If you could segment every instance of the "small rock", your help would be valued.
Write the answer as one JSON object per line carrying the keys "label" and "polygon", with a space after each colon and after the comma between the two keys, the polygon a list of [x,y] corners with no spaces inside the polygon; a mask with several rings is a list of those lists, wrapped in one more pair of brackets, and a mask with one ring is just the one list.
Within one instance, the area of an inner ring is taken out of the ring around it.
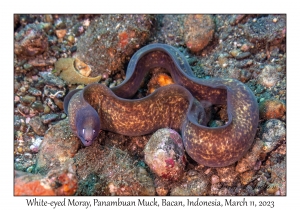
{"label": "small rock", "polygon": [[35,153],[37,153],[39,150],[41,142],[42,144],[42,139],[40,138],[36,138],[32,145],[30,146],[30,150]]}
{"label": "small rock", "polygon": [[267,181],[267,177],[263,174],[261,175],[257,178],[257,182],[258,181],[256,185],[255,184],[254,192],[257,194],[261,193],[264,189],[266,185]]}
{"label": "small rock", "polygon": [[172,188],[170,194],[172,196],[199,196],[208,195],[209,187],[209,179],[202,173],[195,171],[189,171],[185,177],[179,182],[175,183],[175,184]]}
{"label": "small rock", "polygon": [[48,97],[53,99],[58,98],[62,98],[65,94],[66,91],[65,88],[59,88],[55,86],[46,85],[45,84],[43,92],[44,96],[44,97]]}
{"label": "small rock", "polygon": [[24,105],[20,103],[20,104],[17,105],[17,109],[19,113],[20,113],[24,116],[29,114],[30,112],[30,108],[28,106],[24,106]]}
{"label": "small rock", "polygon": [[34,132],[38,135],[43,136],[45,133],[47,129],[43,124],[42,121],[41,117],[38,116],[34,116],[36,117],[31,118],[29,122],[29,124],[32,128]]}
{"label": "small rock", "polygon": [[244,53],[240,53],[235,57],[237,60],[241,60],[246,58],[250,56],[252,54],[249,52],[242,52]]}
{"label": "small rock", "polygon": [[[273,182],[276,187],[278,187],[277,191],[273,189],[274,194],[278,195],[282,195],[285,196],[286,194],[286,160],[284,157],[284,160],[279,163],[278,163],[273,166],[271,166],[271,177],[274,181]],[[270,188],[270,185],[267,187]]]}
{"label": "small rock", "polygon": [[256,178],[254,175],[255,175],[256,171],[252,170],[250,170],[245,172],[241,174],[240,175],[240,180],[243,185],[247,185],[248,184]]}
{"label": "small rock", "polygon": [[55,30],[55,33],[58,38],[61,39],[66,35],[67,31],[66,29],[58,29],[60,30]]}
{"label": "small rock", "polygon": [[234,165],[230,165],[230,166],[218,168],[216,168],[219,177],[221,182],[225,183],[226,185],[231,186],[237,181],[237,177],[238,173],[235,170],[235,169]]}
{"label": "small rock", "polygon": [[264,152],[267,153],[273,150],[281,141],[285,140],[286,136],[286,132],[285,123],[282,122],[282,121],[275,119],[269,119],[264,125],[263,129],[262,140],[264,143]]}
{"label": "small rock", "polygon": [[51,86],[52,85],[56,86],[60,88],[63,88],[65,85],[64,81],[58,77],[57,77],[51,73],[47,72],[40,72],[39,75],[44,79],[44,83]]}
{"label": "small rock", "polygon": [[39,90],[35,88],[31,87],[29,87],[28,92],[32,95],[37,96],[41,96],[42,94],[43,93]]}
{"label": "small rock", "polygon": [[80,180],[79,187],[76,195],[112,195],[119,196],[123,195],[130,196],[136,195],[143,196],[151,196],[155,195],[155,190],[153,181],[147,171],[133,162],[135,161],[129,156],[127,152],[114,148],[101,148],[98,141],[93,143],[95,144],[84,148],[79,151],[74,158],[75,160],[77,170],[76,172]]}
{"label": "small rock", "polygon": [[241,51],[246,52],[251,48],[251,44],[249,43],[245,43],[241,46],[240,50],[241,48]]}
{"label": "small rock", "polygon": [[14,50],[15,54],[19,55],[20,56],[32,57],[36,55],[41,54],[47,50],[48,48],[48,41],[46,33],[45,33],[39,25],[40,24],[28,24],[20,31],[15,35],[15,39]]}
{"label": "small rock", "polygon": [[153,25],[151,21],[152,17],[151,15],[137,14],[131,15],[133,14],[106,14],[97,16],[90,22],[89,26],[85,32],[80,38],[77,43],[77,55],[80,60],[92,67],[92,72],[90,76],[93,77],[99,76],[105,73],[111,75],[124,68],[123,66],[135,51],[143,45],[148,39],[150,35],[150,30]]}
{"label": "small rock", "polygon": [[244,83],[245,83],[250,80],[251,76],[251,73],[248,71],[244,69],[241,70],[241,71],[239,80]]}
{"label": "small rock", "polygon": [[240,53],[241,52],[237,49],[234,49],[229,52],[231,56],[233,56],[235,59]]}
{"label": "small rock", "polygon": [[223,54],[221,54],[218,58],[218,64],[219,64],[221,68],[226,68],[228,65],[228,56]]}
{"label": "small rock", "polygon": [[183,35],[184,29],[184,20],[186,15],[183,15],[170,14],[166,15],[162,15],[161,24],[160,22],[161,27],[161,31],[160,29],[161,34],[158,34],[159,38],[158,42],[165,43],[174,46],[184,46],[184,33]]}
{"label": "small rock", "polygon": [[238,173],[242,173],[246,171],[251,170],[255,167],[260,155],[263,151],[264,142],[260,140],[256,140],[253,146],[249,152],[240,160],[239,160],[235,169]]}
{"label": "small rock", "polygon": [[36,101],[31,104],[31,108],[39,112],[43,112],[44,110],[44,106],[41,101]]}
{"label": "small rock", "polygon": [[178,133],[172,129],[164,128],[165,129],[160,129],[153,134],[146,145],[144,150],[145,156],[145,161],[150,168],[154,173],[160,177],[170,180],[179,180],[182,176],[184,172],[184,168],[186,163],[186,158],[184,153],[184,149],[182,139]]}
{"label": "small rock", "polygon": [[71,158],[75,155],[79,148],[81,143],[77,136],[74,135],[69,126],[68,120],[63,120],[52,126],[45,135],[40,147],[39,153],[37,155],[37,161],[35,171],[41,173],[45,173],[52,169],[56,167],[62,166],[67,160]]}
{"label": "small rock", "polygon": [[189,15],[185,18],[184,27],[184,32],[185,30],[184,38],[187,48],[188,48],[193,52],[198,52],[208,45],[208,43],[212,40],[214,33],[215,28],[215,24],[211,15]]}
{"label": "small rock", "polygon": [[14,130],[17,131],[23,131],[27,130],[24,128],[26,128],[25,117],[17,115],[14,115]]}
{"label": "small rock", "polygon": [[42,67],[52,65],[56,62],[57,59],[54,57],[50,57],[46,59],[42,57],[36,57],[36,58],[29,60],[28,63],[29,64],[35,67]]}
{"label": "small rock", "polygon": [[258,78],[258,83],[266,87],[272,87],[277,83],[279,79],[279,75],[275,66],[270,65],[266,65],[265,67],[260,74]]}
{"label": "small rock", "polygon": [[286,29],[286,15],[280,15],[277,22],[273,22],[273,19],[278,17],[278,15],[269,15],[265,17],[256,18],[258,19],[254,23],[253,19],[249,19],[247,23],[244,26],[244,30],[246,35],[252,43],[257,44],[259,43],[264,44],[262,47],[267,43],[274,45],[281,43],[284,39],[286,35],[285,31]]}
{"label": "small rock", "polygon": [[220,182],[220,178],[216,175],[212,175],[211,180],[211,184],[216,184]]}
{"label": "small rock", "polygon": [[52,170],[45,175],[28,173],[23,172],[15,171],[14,187],[14,196],[23,196],[25,195],[30,196],[51,196],[55,195],[66,196],[74,195],[77,189],[77,179],[74,172],[72,165],[73,161],[69,161],[65,166],[59,169]]}
{"label": "small rock", "polygon": [[56,104],[55,104],[51,98],[46,98],[44,102],[45,102],[47,106],[49,106],[51,110],[55,112],[59,111],[59,109]]}
{"label": "small rock", "polygon": [[53,100],[56,106],[61,110],[65,109],[63,107],[63,101],[59,99],[58,99],[56,96]]}
{"label": "small rock", "polygon": [[275,193],[279,190],[279,186],[276,182],[275,184],[273,183],[271,184],[269,184],[266,191],[269,195],[275,195]]}
{"label": "small rock", "polygon": [[45,104],[43,105],[44,107],[44,113],[46,114],[50,113],[51,110],[49,106]]}
{"label": "small rock", "polygon": [[20,98],[21,99],[21,103],[25,104],[23,105],[27,105],[31,104],[36,101],[36,97],[28,95],[26,95]]}
{"label": "small rock", "polygon": [[223,187],[219,190],[218,195],[219,196],[230,196],[234,195],[232,191],[229,189],[225,187]]}
{"label": "small rock", "polygon": [[54,114],[50,114],[42,115],[41,117],[42,121],[44,124],[48,124],[53,121],[60,119],[60,115],[58,114],[56,114],[52,113]]}
{"label": "small rock", "polygon": [[169,193],[170,189],[170,185],[169,181],[164,180],[166,179],[157,178],[153,181],[155,181],[155,184],[156,188],[155,186],[156,193],[160,196],[165,196]]}
{"label": "small rock", "polygon": [[230,25],[234,26],[241,22],[247,15],[243,14],[238,14],[240,15],[232,15],[231,19],[230,20]]}
{"label": "small rock", "polygon": [[265,120],[274,119],[280,119],[284,116],[286,111],[286,107],[284,103],[276,99],[266,99],[268,100],[263,100],[263,101],[259,103],[259,114],[260,118]]}

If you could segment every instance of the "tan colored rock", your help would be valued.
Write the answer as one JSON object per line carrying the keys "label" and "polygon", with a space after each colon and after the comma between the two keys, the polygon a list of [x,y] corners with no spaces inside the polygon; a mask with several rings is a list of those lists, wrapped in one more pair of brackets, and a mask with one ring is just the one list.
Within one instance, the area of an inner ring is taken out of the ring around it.
{"label": "tan colored rock", "polygon": [[193,14],[192,15],[188,15],[185,19],[184,26],[184,32],[185,30],[184,38],[187,48],[188,48],[193,52],[198,52],[205,48],[212,39],[214,34],[215,26],[215,24],[211,15],[207,15]]}

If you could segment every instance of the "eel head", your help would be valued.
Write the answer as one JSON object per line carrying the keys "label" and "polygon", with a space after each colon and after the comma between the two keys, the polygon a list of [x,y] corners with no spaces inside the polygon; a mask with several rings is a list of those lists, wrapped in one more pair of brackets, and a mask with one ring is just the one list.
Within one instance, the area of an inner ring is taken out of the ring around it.
{"label": "eel head", "polygon": [[96,138],[98,135],[100,131],[100,120],[97,112],[91,106],[87,106],[78,111],[76,117],[76,125],[77,135],[85,146],[90,146]]}

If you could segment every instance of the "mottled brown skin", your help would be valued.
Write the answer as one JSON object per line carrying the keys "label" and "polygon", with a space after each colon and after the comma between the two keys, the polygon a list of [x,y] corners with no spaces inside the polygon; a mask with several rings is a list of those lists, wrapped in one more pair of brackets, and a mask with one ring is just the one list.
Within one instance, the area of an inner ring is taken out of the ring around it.
{"label": "mottled brown skin", "polygon": [[[151,133],[160,128],[167,127],[175,129],[181,133],[186,151],[192,159],[201,164],[212,167],[221,167],[229,165],[240,159],[249,149],[255,136],[258,124],[258,105],[255,97],[249,88],[239,81],[232,79],[199,79],[194,76],[189,65],[183,55],[177,50],[169,45],[159,44],[152,44],[142,48],[134,54],[128,65],[126,79],[118,86],[110,89],[100,84],[92,84],[65,100],[65,109],[68,109],[71,128],[78,136],[78,130],[83,130],[86,126],[95,130],[97,135],[100,129],[107,130],[129,136],[136,136]],[[175,84],[159,88],[153,93],[142,99],[130,99],[138,90],[146,74],[155,67],[161,67],[167,70],[171,75]],[[227,104],[228,121],[225,125],[214,128],[206,126],[204,107],[214,104]],[[89,123],[77,118],[84,106],[92,119]],[[99,117],[99,122],[95,119]]]}

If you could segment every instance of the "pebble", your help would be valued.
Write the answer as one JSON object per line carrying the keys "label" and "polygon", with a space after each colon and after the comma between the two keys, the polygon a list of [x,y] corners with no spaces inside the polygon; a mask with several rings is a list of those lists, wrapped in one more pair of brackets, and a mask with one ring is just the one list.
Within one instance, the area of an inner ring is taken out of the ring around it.
{"label": "pebble", "polygon": [[257,182],[255,186],[254,191],[257,195],[258,194],[262,192],[266,186],[267,180],[268,180],[266,176],[264,174],[260,175],[257,179]]}
{"label": "pebble", "polygon": [[60,119],[60,115],[55,113],[53,113],[51,114],[42,115],[41,117],[42,121],[44,124],[49,124],[49,123],[57,120]]}
{"label": "pebble", "polygon": [[239,175],[241,183],[243,184],[241,185],[246,185],[250,183],[252,181],[256,179],[256,177],[254,176],[256,173],[257,172],[253,170],[249,170]]}
{"label": "pebble", "polygon": [[51,14],[47,14],[44,16],[45,22],[49,23],[53,23],[53,16]]}
{"label": "pebble", "polygon": [[35,153],[37,153],[39,150],[40,145],[42,141],[42,138],[36,138],[33,143],[30,147],[30,150]]}
{"label": "pebble", "polygon": [[56,36],[60,39],[64,38],[65,34],[66,36],[67,30],[65,29],[61,29],[59,30],[55,30],[55,32]]}
{"label": "pebble", "polygon": [[246,58],[250,56],[252,54],[249,52],[241,52],[243,53],[239,53],[235,58],[238,60],[241,60]]}
{"label": "pebble", "polygon": [[47,98],[46,97],[45,102],[47,105],[47,107],[48,105],[50,109],[55,112],[59,111],[59,109],[52,99],[51,98]]}
{"label": "pebble", "polygon": [[264,146],[263,148],[265,153],[267,153],[275,149],[276,146],[281,142],[286,139],[286,125],[282,121],[275,119],[271,119],[267,121],[266,121],[263,127],[262,140],[264,142]]}
{"label": "pebble", "polygon": [[274,184],[272,183],[268,185],[266,192],[271,195],[275,195],[275,194],[279,189],[279,185],[278,184]]}
{"label": "pebble", "polygon": [[222,54],[218,57],[218,64],[219,64],[221,68],[226,68],[228,65],[228,58],[227,57],[229,56]]}
{"label": "pebble", "polygon": [[[110,75],[122,69],[125,62],[127,62],[134,52],[143,45],[148,39],[150,35],[150,30],[153,25],[151,21],[153,16],[138,14],[133,15],[129,14],[106,14],[97,16],[91,21],[86,31],[77,42],[77,58],[89,65],[94,67],[90,76],[93,77],[106,73]],[[95,40],[95,34],[99,37]],[[119,27],[115,26],[119,25]]]}
{"label": "pebble", "polygon": [[32,68],[33,66],[31,64],[27,63],[26,62],[23,66],[24,69],[28,70]]}
{"label": "pebble", "polygon": [[24,28],[17,33],[15,34],[14,41],[15,39],[14,46],[14,51],[16,55],[21,56],[32,57],[41,54],[47,50],[48,46],[48,39],[46,34],[41,28],[38,24],[27,24]]}
{"label": "pebble", "polygon": [[286,15],[279,15],[278,21],[275,24],[273,21],[274,18],[278,18],[274,15],[268,15],[268,16],[257,18],[256,21],[251,21],[251,19],[249,19],[247,23],[244,25],[244,29],[245,33],[249,40],[251,42],[257,45],[259,43],[263,45],[264,47],[267,42],[271,45],[275,45],[281,43],[284,39],[286,35],[285,33],[286,23]]}
{"label": "pebble", "polygon": [[40,174],[35,174],[18,171],[15,171],[14,182],[14,196],[22,196],[26,195],[31,196],[55,196],[53,195],[62,196],[68,196],[73,195],[76,193],[78,185],[78,181],[71,165],[72,164],[66,164],[65,166],[59,169],[52,170],[44,176]]}
{"label": "pebble", "polygon": [[251,48],[251,44],[245,43],[241,46],[241,49],[240,47],[241,51],[246,52]]}
{"label": "pebble", "polygon": [[65,109],[63,107],[63,101],[55,97],[53,100],[56,106],[61,110]]}
{"label": "pebble", "polygon": [[52,65],[58,60],[54,57],[50,57],[45,59],[46,58],[41,57],[37,57],[33,59],[30,59],[28,62],[29,65],[36,67],[43,67]]}
{"label": "pebble", "polygon": [[[23,131],[27,130],[24,128],[26,128],[25,119],[23,116],[15,115],[14,116],[14,130],[16,131]],[[18,133],[20,132],[16,132]]]}
{"label": "pebble", "polygon": [[232,57],[236,58],[240,53],[240,50],[238,49],[234,49],[229,52],[229,53]]}
{"label": "pebble", "polygon": [[36,97],[28,95],[26,95],[22,97],[21,96],[20,100],[23,105],[27,105],[31,104],[36,101]]}
{"label": "pebble", "polygon": [[165,43],[174,46],[183,46],[184,44],[183,31],[184,33],[184,20],[186,15],[179,15],[167,14],[169,15],[164,15],[160,16],[163,18],[158,18],[158,24],[162,25],[161,26],[161,30],[158,33],[158,42]]}
{"label": "pebble", "polygon": [[36,117],[31,118],[29,122],[29,124],[32,128],[34,132],[38,135],[43,136],[45,133],[47,129],[43,124],[42,121],[41,117],[38,116],[34,116]]}
{"label": "pebble", "polygon": [[[273,184],[269,184],[268,189],[272,187],[273,186],[271,185],[276,186],[277,190],[272,189],[272,193],[274,193],[274,195],[281,195],[285,196],[286,194],[286,158],[284,157],[283,161],[272,166],[271,167],[271,179],[273,180]],[[270,190],[269,191],[270,193]]]}
{"label": "pebble", "polygon": [[[75,42],[75,37],[73,35],[69,35],[67,38],[68,44],[73,45]],[[72,51],[71,48],[70,50]]]}
{"label": "pebble", "polygon": [[219,176],[216,175],[212,175],[211,180],[211,184],[216,184],[220,182],[220,180]]}
{"label": "pebble", "polygon": [[170,189],[170,185],[169,181],[164,180],[166,179],[162,179],[158,177],[156,178],[155,178],[154,182],[156,193],[160,196],[165,196],[169,193]]}
{"label": "pebble", "polygon": [[44,88],[43,93],[45,97],[48,97],[53,99],[58,98],[62,98],[65,94],[65,88],[63,89],[59,88],[55,86],[53,86],[45,85]]}
{"label": "pebble", "polygon": [[47,72],[40,72],[39,75],[44,79],[44,83],[48,85],[52,85],[56,86],[60,88],[63,88],[65,85],[64,81],[58,77],[57,77],[51,73]]}
{"label": "pebble", "polygon": [[85,148],[78,151],[74,158],[76,162],[76,173],[81,181],[79,184],[79,188],[76,195],[92,195],[127,196],[132,195],[147,196],[151,196],[155,195],[155,189],[153,181],[148,172],[142,167],[135,164],[134,158],[131,158],[127,152],[113,147],[111,148],[102,148],[98,142],[94,142],[91,146]]}
{"label": "pebble", "polygon": [[202,196],[207,195],[210,189],[209,188],[209,178],[202,173],[197,171],[191,170],[189,171],[188,171],[186,176],[179,182],[175,183],[174,184],[171,189],[170,194],[172,196]]}
{"label": "pebble", "polygon": [[35,88],[31,87],[29,87],[28,91],[31,95],[36,96],[41,96],[42,94],[43,93],[39,90]]}
{"label": "pebble", "polygon": [[259,114],[260,118],[265,120],[274,119],[280,119],[285,115],[286,111],[286,105],[282,102],[279,100],[272,98],[273,99],[268,99],[264,100],[259,103]]}
{"label": "pebble", "polygon": [[222,182],[228,186],[232,186],[237,180],[237,175],[239,174],[235,171],[235,167],[234,165],[230,165],[230,166],[218,168],[216,168],[218,175],[220,179],[220,182]]}
{"label": "pebble", "polygon": [[241,14],[237,15],[233,15],[230,20],[229,22],[231,23],[229,24],[233,26],[236,25],[242,21],[247,15]]}
{"label": "pebble", "polygon": [[25,106],[20,103],[20,104],[17,105],[17,109],[18,113],[19,113],[23,116],[29,115],[30,111],[30,108],[26,106]]}
{"label": "pebble", "polygon": [[32,109],[39,112],[44,112],[44,106],[41,101],[36,101],[32,103],[31,106]]}
{"label": "pebble", "polygon": [[250,151],[246,153],[246,155],[240,160],[238,162],[235,168],[236,172],[241,173],[254,169],[258,160],[259,160],[260,155],[263,151],[264,142],[258,139],[257,139],[254,144]]}
{"label": "pebble", "polygon": [[146,145],[144,150],[145,156],[145,162],[156,175],[165,179],[172,180],[179,180],[183,175],[186,162],[186,158],[184,153],[184,149],[181,136],[175,131],[171,129],[166,128],[160,129],[155,132],[151,137]]}
{"label": "pebble", "polygon": [[190,14],[192,15],[187,15],[184,22],[184,37],[185,43],[188,49],[195,53],[200,51],[205,48],[212,39],[213,38],[215,25],[211,15],[202,15],[196,14],[198,15]]}
{"label": "pebble", "polygon": [[51,110],[49,106],[45,104],[43,105],[44,107],[44,114],[46,114],[50,113]]}
{"label": "pebble", "polygon": [[258,83],[266,87],[272,87],[278,82],[279,78],[278,72],[276,67],[271,65],[266,65],[260,74],[258,78]]}
{"label": "pebble", "polygon": [[68,120],[63,120],[52,126],[44,136],[43,140],[39,148],[39,153],[38,151],[37,158],[35,172],[46,173],[52,169],[63,166],[66,161],[74,156],[77,152],[81,144],[81,143],[77,136],[74,135],[70,129],[69,125]]}

